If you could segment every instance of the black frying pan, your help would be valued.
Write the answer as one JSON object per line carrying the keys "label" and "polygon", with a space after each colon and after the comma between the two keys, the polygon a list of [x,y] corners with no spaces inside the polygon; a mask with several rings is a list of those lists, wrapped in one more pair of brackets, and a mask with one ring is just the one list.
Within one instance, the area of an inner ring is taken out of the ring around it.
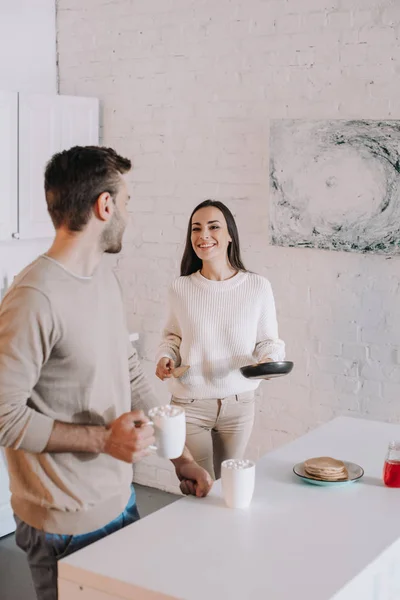
{"label": "black frying pan", "polygon": [[293,370],[294,363],[290,361],[277,361],[275,362],[268,362],[245,366],[240,368],[240,370],[243,376],[249,379],[267,379],[279,377],[289,374]]}

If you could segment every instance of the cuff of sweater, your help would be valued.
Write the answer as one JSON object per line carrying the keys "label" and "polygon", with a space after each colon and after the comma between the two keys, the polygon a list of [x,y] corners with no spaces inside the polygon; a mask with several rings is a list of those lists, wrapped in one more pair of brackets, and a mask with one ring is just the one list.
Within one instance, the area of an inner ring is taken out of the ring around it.
{"label": "cuff of sweater", "polygon": [[268,358],[274,361],[281,361],[285,360],[285,345],[283,342],[277,343],[270,342],[261,347],[256,350],[255,355],[256,360],[259,362],[263,359]]}
{"label": "cuff of sweater", "polygon": [[175,366],[179,366],[179,364],[180,360],[172,350],[160,349],[156,356],[156,364],[162,358],[168,358],[174,361],[175,362]]}
{"label": "cuff of sweater", "polygon": [[46,447],[52,432],[54,424],[54,420],[52,418],[32,410],[32,415],[30,420],[18,442],[15,448],[24,450],[33,453],[42,453]]}

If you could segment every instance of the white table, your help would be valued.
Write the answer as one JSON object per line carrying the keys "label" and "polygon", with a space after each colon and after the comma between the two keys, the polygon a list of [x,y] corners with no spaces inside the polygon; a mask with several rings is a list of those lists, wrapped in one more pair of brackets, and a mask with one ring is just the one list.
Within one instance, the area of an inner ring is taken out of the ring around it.
{"label": "white table", "polygon": [[[59,600],[109,600],[124,599],[145,600],[166,599],[205,600],[398,600],[400,595],[400,490],[383,487],[381,479],[383,463],[389,439],[400,439],[400,426],[352,418],[338,418],[264,457],[257,464],[255,495],[251,507],[243,512],[224,508],[218,481],[207,499],[185,498],[122,530],[66,558],[59,563]],[[309,485],[297,479],[292,473],[293,463],[318,455],[329,455],[358,463],[365,468],[365,476],[359,482],[334,489]]]}
{"label": "white table", "polygon": [[13,513],[10,502],[9,480],[5,457],[2,449],[0,447],[0,538],[9,534],[15,531],[16,525],[13,517]]}

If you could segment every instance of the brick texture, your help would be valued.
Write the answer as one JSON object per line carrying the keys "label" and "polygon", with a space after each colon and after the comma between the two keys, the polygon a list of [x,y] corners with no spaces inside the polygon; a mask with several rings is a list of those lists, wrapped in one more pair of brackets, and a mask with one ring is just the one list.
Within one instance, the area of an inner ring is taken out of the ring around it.
{"label": "brick texture", "polygon": [[[400,118],[398,79],[400,68],[400,5],[398,0],[314,0],[145,0],[58,0],[57,14],[60,93],[98,96],[102,104],[102,142],[133,158],[131,223],[117,267],[124,287],[130,329],[141,332],[140,350],[147,373],[153,380],[161,402],[169,399],[164,385],[155,380],[153,358],[163,317],[168,284],[177,274],[189,214],[195,204],[210,196],[226,202],[237,215],[246,266],[270,278],[276,295],[281,334],[287,345],[287,355],[296,365],[290,378],[262,383],[259,391],[256,422],[248,454],[255,457],[340,414],[394,421],[400,419],[400,333],[398,259],[311,250],[276,248],[268,244],[268,127],[270,118]],[[136,467],[137,481],[176,491],[177,481],[167,463],[151,458]]]}

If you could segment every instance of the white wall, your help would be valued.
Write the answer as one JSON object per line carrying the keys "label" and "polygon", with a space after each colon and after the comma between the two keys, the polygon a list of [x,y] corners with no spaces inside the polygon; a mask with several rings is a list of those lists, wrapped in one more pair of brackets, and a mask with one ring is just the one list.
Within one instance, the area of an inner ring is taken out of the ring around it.
{"label": "white wall", "polygon": [[[55,0],[0,0],[0,89],[14,91],[53,93],[57,93],[56,38],[55,13]],[[0,242],[0,299],[14,276],[49,245],[49,240],[40,240],[32,242],[25,242],[13,240],[8,243]]]}
{"label": "white wall", "polygon": [[55,0],[0,0],[0,89],[29,92],[57,93],[57,78],[55,26]]}
{"label": "white wall", "polygon": [[[400,118],[398,71],[400,67],[399,36],[400,2],[387,0],[166,0],[129,1],[58,0],[58,38],[61,93],[97,95],[103,103],[103,140],[134,160],[132,213],[134,221],[118,264],[126,293],[130,327],[143,333],[141,347],[149,373],[154,371],[153,358],[162,322],[167,285],[177,274],[188,215],[195,204],[210,196],[226,202],[236,213],[247,266],[269,277],[275,292],[282,338],[287,342],[288,357],[296,361],[295,369],[289,378],[262,383],[250,453],[256,456],[341,413],[398,422],[400,415],[400,364],[399,259],[312,250],[278,248],[268,245],[268,119],[273,118]],[[153,463],[138,467],[138,480],[170,489],[175,483],[165,463]],[[158,384],[161,399],[167,398],[165,388]]]}

